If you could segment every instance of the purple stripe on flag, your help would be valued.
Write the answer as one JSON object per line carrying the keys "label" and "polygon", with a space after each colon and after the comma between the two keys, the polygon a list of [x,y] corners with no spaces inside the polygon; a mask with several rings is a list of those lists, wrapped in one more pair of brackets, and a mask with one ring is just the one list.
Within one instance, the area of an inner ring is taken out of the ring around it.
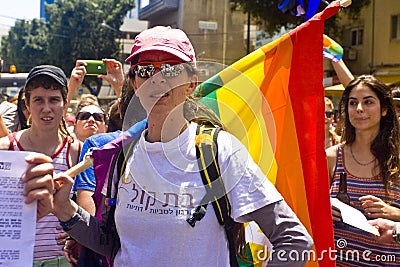
{"label": "purple stripe on flag", "polygon": [[137,123],[129,129],[127,131],[123,131],[116,139],[106,144],[100,148],[94,148],[91,153],[92,159],[93,157],[94,172],[96,179],[96,186],[95,191],[93,196],[96,206],[96,217],[100,219],[102,218],[101,214],[102,196],[101,192],[104,184],[108,177],[109,173],[109,168],[112,161],[113,157],[124,145],[128,144],[134,140],[139,138],[143,130],[147,128],[147,119]]}

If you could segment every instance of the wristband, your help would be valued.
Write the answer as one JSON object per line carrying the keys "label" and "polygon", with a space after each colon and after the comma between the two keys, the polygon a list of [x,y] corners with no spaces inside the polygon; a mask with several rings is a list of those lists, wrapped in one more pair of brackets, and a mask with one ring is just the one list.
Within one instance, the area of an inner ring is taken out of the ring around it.
{"label": "wristband", "polygon": [[393,228],[392,233],[393,241],[396,243],[400,244],[400,223],[396,223]]}
{"label": "wristband", "polygon": [[72,228],[75,223],[79,221],[82,217],[82,210],[80,206],[78,206],[78,210],[77,211],[71,219],[65,222],[61,221],[59,221],[59,222],[62,227],[64,231],[68,231]]}

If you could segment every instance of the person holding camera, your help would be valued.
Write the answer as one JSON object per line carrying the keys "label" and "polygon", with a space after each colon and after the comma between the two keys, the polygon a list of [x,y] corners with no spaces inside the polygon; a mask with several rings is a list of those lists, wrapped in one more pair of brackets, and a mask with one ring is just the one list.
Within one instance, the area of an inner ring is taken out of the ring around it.
{"label": "person holding camera", "polygon": [[[117,97],[120,97],[124,79],[123,74],[122,68],[122,64],[118,61],[114,59],[102,59],[101,61],[105,63],[106,69],[106,74],[95,74],[97,78],[103,79],[110,84],[115,91]],[[86,60],[80,59],[76,61],[75,66],[72,71],[70,79],[68,86],[68,95],[67,99],[70,101],[78,88],[81,86],[85,77],[88,73],[86,69],[88,64]]]}

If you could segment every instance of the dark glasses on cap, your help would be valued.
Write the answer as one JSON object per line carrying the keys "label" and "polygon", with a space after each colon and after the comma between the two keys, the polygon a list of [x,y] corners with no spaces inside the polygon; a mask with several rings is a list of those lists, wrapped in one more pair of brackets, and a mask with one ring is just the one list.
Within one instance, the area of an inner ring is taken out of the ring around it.
{"label": "dark glasses on cap", "polygon": [[97,121],[104,122],[105,120],[105,114],[99,113],[84,112],[80,112],[76,115],[76,119],[79,120],[86,120],[90,118],[91,116]]}
{"label": "dark glasses on cap", "polygon": [[137,76],[141,78],[147,78],[145,79],[152,77],[155,73],[156,69],[159,69],[163,77],[175,77],[182,73],[185,68],[184,63],[175,61],[164,61],[162,62],[141,62],[136,64],[131,67],[134,71]]}
{"label": "dark glasses on cap", "polygon": [[334,114],[333,111],[326,111],[325,114],[327,118],[332,116]]}

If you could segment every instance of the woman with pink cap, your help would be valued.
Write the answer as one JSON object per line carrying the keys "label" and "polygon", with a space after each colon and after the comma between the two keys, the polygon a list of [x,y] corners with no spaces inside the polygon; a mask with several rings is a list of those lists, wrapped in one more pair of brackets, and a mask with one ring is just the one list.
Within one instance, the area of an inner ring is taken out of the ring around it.
{"label": "woman with pink cap", "polygon": [[[118,190],[114,216],[116,228],[115,236],[108,242],[103,242],[105,223],[98,220],[67,198],[73,182],[68,176],[60,176],[56,179],[63,183],[56,186],[57,191],[54,196],[55,213],[68,233],[80,243],[103,255],[113,258],[115,266],[233,266],[238,265],[230,260],[225,230],[217,221],[212,205],[208,205],[204,218],[196,223],[194,228],[187,222],[206,193],[200,174],[197,162],[195,142],[197,126],[205,121],[216,125],[220,125],[213,114],[209,114],[192,99],[191,95],[197,87],[196,62],[195,53],[189,39],[183,31],[169,27],[159,26],[144,31],[136,37],[131,54],[127,60],[131,65],[129,76],[136,94],[147,113],[147,127],[133,146],[133,154],[127,158],[125,171],[113,191]],[[255,221],[272,243],[275,251],[286,255],[294,251],[299,254],[312,248],[312,241],[306,230],[275,188],[266,178],[240,141],[226,131],[220,131],[217,139],[218,147],[218,162],[231,208],[231,217],[238,222]],[[280,257],[272,257],[269,265],[290,266],[303,266],[308,259],[285,260]],[[262,181],[256,189],[250,190],[253,181]],[[114,247],[111,241],[117,239],[121,242]],[[106,185],[102,192],[106,193]]]}

